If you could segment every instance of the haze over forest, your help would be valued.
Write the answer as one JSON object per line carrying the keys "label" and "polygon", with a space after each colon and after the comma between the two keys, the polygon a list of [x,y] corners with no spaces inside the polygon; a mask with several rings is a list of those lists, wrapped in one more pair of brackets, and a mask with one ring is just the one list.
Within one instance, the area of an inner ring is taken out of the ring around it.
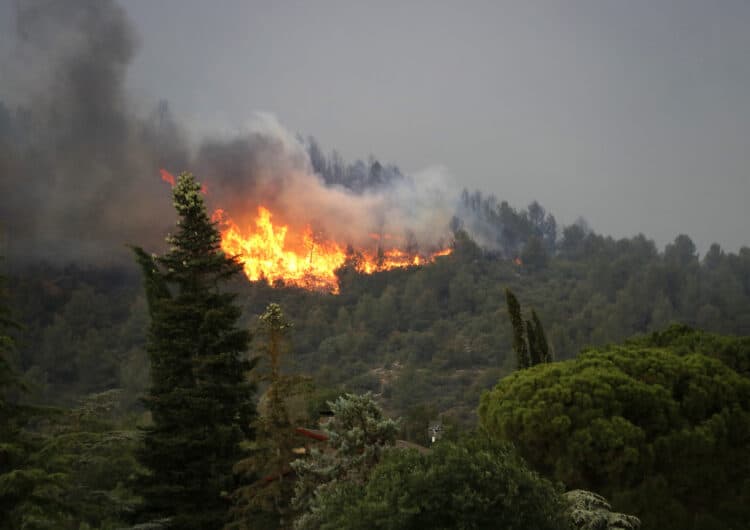
{"label": "haze over forest", "polygon": [[548,530],[746,530],[750,517],[750,181],[750,3],[741,0],[388,2],[291,2],[166,0],[0,0],[0,530],[331,530],[497,528]]}
{"label": "haze over forest", "polygon": [[[26,13],[24,20],[16,21],[14,1],[0,1],[0,98],[8,109],[33,106],[37,121],[41,112],[66,114],[77,123],[72,132],[57,130],[38,140],[43,151],[73,142],[83,152],[71,154],[65,170],[58,167],[54,197],[48,197],[28,175],[47,168],[19,168],[10,181],[17,198],[2,207],[4,222],[16,223],[22,207],[50,241],[63,222],[94,239],[111,236],[133,242],[138,226],[160,222],[142,209],[125,222],[113,202],[148,201],[161,193],[151,168],[165,163],[173,170],[216,170],[187,155],[210,138],[237,138],[256,128],[258,111],[274,114],[289,132],[315,136],[326,150],[336,149],[349,161],[371,154],[398,165],[407,175],[440,167],[441,180],[455,189],[479,189],[521,207],[536,199],[567,225],[582,217],[598,232],[620,237],[642,233],[662,246],[684,232],[705,252],[713,241],[734,252],[745,244],[750,214],[744,203],[750,192],[748,161],[750,68],[746,60],[750,6],[731,0],[712,7],[702,2],[577,2],[567,7],[548,2],[411,3],[379,3],[377,7],[327,1],[314,5],[225,2],[219,7],[191,1],[126,1],[112,8],[104,21],[83,20],[75,2]],[[154,130],[134,136],[134,128],[154,122],[160,99],[169,103],[169,129],[160,113],[159,150],[154,152]],[[93,117],[79,102],[94,102],[103,126],[93,136],[85,127]],[[129,141],[127,158],[97,160],[110,146]],[[115,227],[91,229],[90,212],[114,218]],[[18,200],[20,186],[32,205],[46,204],[42,210]],[[65,76],[78,63],[82,77]],[[87,75],[102,75],[98,83],[88,83]],[[81,38],[95,26],[94,39]],[[15,233],[29,228],[14,224]]]}

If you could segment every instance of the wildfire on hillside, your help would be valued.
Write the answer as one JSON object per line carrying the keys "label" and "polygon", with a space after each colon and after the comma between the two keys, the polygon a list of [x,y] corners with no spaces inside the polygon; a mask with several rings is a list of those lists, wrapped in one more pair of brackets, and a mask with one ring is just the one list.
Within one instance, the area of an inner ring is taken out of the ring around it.
{"label": "wildfire on hillside", "polygon": [[[243,230],[221,210],[215,211],[213,218],[220,226],[222,248],[227,254],[235,256],[242,263],[245,274],[252,281],[265,280],[272,284],[277,281],[308,289],[338,293],[338,285],[335,271],[348,262],[360,272],[368,274],[386,270],[416,266],[433,261],[436,257],[450,254],[451,248],[446,248],[426,255],[415,252],[407,252],[396,247],[385,249],[379,245],[375,250],[359,249],[333,241],[315,233],[309,224],[299,232],[291,231],[288,225],[274,224],[272,219],[273,215],[266,207],[259,206],[254,222]],[[396,239],[389,236],[378,239]]]}
{"label": "wildfire on hillside", "polygon": [[[310,223],[296,227],[278,220],[267,206],[259,205],[255,216],[233,218],[222,208],[215,209],[212,215],[212,221],[217,223],[221,237],[221,248],[227,255],[235,256],[242,265],[246,277],[252,281],[266,280],[271,286],[278,282],[307,289],[337,293],[339,289],[336,270],[345,265],[351,266],[361,273],[368,274],[392,269],[419,266],[451,253],[451,248],[444,248],[427,253],[417,251],[414,244],[407,244],[398,236],[386,233],[369,233],[362,238],[373,242],[366,247],[355,247],[347,242],[335,241],[324,233],[315,231]],[[165,170],[161,170],[161,179],[173,186],[176,178]],[[204,186],[203,193],[208,193]]]}

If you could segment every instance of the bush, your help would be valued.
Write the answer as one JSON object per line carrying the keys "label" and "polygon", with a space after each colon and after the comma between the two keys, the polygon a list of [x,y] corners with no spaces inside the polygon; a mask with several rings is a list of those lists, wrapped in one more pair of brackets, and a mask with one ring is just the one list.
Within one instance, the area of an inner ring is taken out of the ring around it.
{"label": "bush", "polygon": [[361,529],[472,529],[525,528],[538,530],[569,529],[567,506],[556,487],[530,470],[510,446],[495,442],[486,437],[477,437],[457,443],[440,442],[433,451],[391,450],[382,463],[375,467],[364,487],[349,482],[341,483],[327,491],[325,501],[318,504],[321,511],[317,514],[325,523],[319,528],[356,530]]}

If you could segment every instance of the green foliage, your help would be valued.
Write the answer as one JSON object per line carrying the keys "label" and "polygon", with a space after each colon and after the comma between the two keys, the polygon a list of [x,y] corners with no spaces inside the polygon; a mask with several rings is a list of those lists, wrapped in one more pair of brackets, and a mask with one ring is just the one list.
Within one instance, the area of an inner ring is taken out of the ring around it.
{"label": "green foliage", "polygon": [[338,482],[317,499],[316,514],[321,524],[314,528],[351,530],[358,529],[490,529],[501,528],[570,529],[565,503],[558,490],[550,483],[531,471],[509,446],[496,443],[483,436],[457,442],[438,443],[433,451],[421,452],[412,449],[389,451],[382,462],[374,468],[364,487],[352,482]]}
{"label": "green foliage", "polygon": [[610,504],[601,496],[592,492],[583,490],[573,490],[565,493],[564,497],[570,506],[570,516],[575,528],[582,530],[639,530],[641,526],[640,520],[635,516],[613,512]]}
{"label": "green foliage", "polygon": [[517,369],[522,369],[542,363],[551,362],[551,356],[545,333],[537,313],[532,308],[531,319],[524,321],[521,315],[521,308],[517,298],[507,287],[505,293],[508,312],[513,331],[513,348],[516,354],[517,364]]}
{"label": "green foliage", "polygon": [[394,447],[399,426],[398,422],[386,417],[370,394],[360,395],[345,394],[329,404],[334,417],[323,428],[329,439],[323,449],[313,448],[309,457],[297,460],[292,465],[298,476],[295,492],[294,503],[301,514],[294,526],[299,530],[309,530],[329,527],[327,503],[332,499],[338,499],[343,491],[356,487],[361,488],[367,481],[372,468],[382,460],[388,448]]}
{"label": "green foliage", "polygon": [[[637,343],[585,351],[574,361],[547,364],[511,374],[482,396],[479,412],[482,426],[495,437],[513,442],[533,468],[574,488],[582,488],[603,493],[619,507],[639,516],[647,528],[706,529],[718,524],[724,528],[741,528],[750,516],[746,499],[750,484],[750,380],[704,353],[679,353],[667,347],[647,347]],[[741,351],[738,344],[724,351]]]}
{"label": "green foliage", "polygon": [[241,455],[240,442],[247,436],[254,411],[251,401],[254,386],[245,380],[250,364],[240,358],[248,347],[249,333],[236,326],[241,310],[233,303],[234,295],[221,291],[220,286],[241,271],[241,266],[221,251],[219,234],[207,216],[199,185],[190,174],[182,173],[174,189],[174,205],[179,216],[178,232],[167,239],[171,249],[163,256],[150,256],[140,249],[134,249],[143,273],[151,321],[148,340],[148,351],[151,363],[151,386],[144,402],[152,417],[153,424],[144,429],[144,445],[138,454],[140,463],[149,471],[141,479],[140,492],[145,500],[138,516],[143,521],[169,518],[173,527],[183,529],[201,529],[220,528],[224,523],[228,506],[227,497],[233,486],[232,467]]}
{"label": "green foliage", "polygon": [[43,443],[34,458],[46,472],[65,478],[60,482],[59,499],[64,508],[66,524],[94,528],[120,528],[132,513],[139,499],[130,488],[130,477],[139,469],[135,459],[135,450],[140,441],[140,433],[133,429],[126,429],[115,424],[112,418],[120,405],[121,391],[115,390],[86,397],[77,407],[55,418],[45,426]]}
{"label": "green foliage", "polygon": [[[290,343],[295,355],[283,360],[287,372],[311,374],[321,385],[359,392],[370,390],[383,396],[385,408],[399,414],[425,402],[469,425],[475,420],[475,402],[498,370],[505,374],[515,368],[512,327],[504,324],[507,312],[504,288],[510,288],[527,307],[533,307],[545,324],[545,336],[557,359],[572,358],[583,346],[600,346],[659,329],[674,321],[720,333],[750,335],[750,247],[729,253],[716,246],[699,262],[685,237],[671,245],[669,253],[658,251],[654,242],[641,235],[621,240],[596,234],[582,223],[566,227],[556,242],[549,213],[542,219],[539,209],[515,210],[506,203],[466,194],[467,208],[484,214],[491,228],[479,246],[458,230],[453,254],[421,267],[364,275],[350,268],[339,271],[341,294],[334,296],[288,287],[272,288],[262,282],[248,283],[242,277],[231,284],[243,309],[242,325],[253,323],[271,301],[280,303],[296,327]],[[34,263],[14,266],[11,284],[12,305],[25,329],[12,332],[19,345],[13,362],[26,379],[34,383],[33,397],[71,407],[82,395],[122,387],[132,405],[148,378],[148,362],[145,350],[146,305],[141,296],[140,276],[129,270],[101,267],[57,266]],[[541,238],[549,258],[545,269],[535,270],[512,262],[532,235]],[[396,363],[404,369],[393,371],[393,377],[373,377],[376,370],[390,370]],[[397,376],[408,371],[417,376],[412,389]],[[66,362],[56,362],[57,347]],[[494,241],[491,234],[502,234],[502,240]],[[470,227],[478,235],[481,227]]]}
{"label": "green foliage", "polygon": [[431,442],[428,430],[431,421],[439,419],[439,415],[435,406],[431,404],[419,404],[407,410],[404,416],[401,417],[401,425],[400,438],[412,442],[425,446],[429,445]]}
{"label": "green foliage", "polygon": [[531,366],[531,360],[529,355],[528,346],[524,332],[524,323],[522,318],[520,305],[516,297],[510,290],[506,288],[505,294],[508,312],[513,331],[513,350],[515,351],[517,360],[517,369],[523,369]]}
{"label": "green foliage", "polygon": [[541,321],[533,308],[531,314],[532,317],[528,327],[533,327],[534,331],[534,346],[533,350],[536,352],[536,356],[538,359],[538,363],[546,363],[552,361],[552,357],[544,330]]}
{"label": "green foliage", "polygon": [[5,278],[0,275],[0,515],[0,529],[29,528],[53,528],[64,509],[60,500],[60,485],[63,475],[48,473],[40,464],[37,454],[42,444],[42,439],[26,428],[32,419],[45,415],[43,409],[24,405],[19,401],[26,389],[10,360],[14,343],[8,332],[19,325],[11,318],[10,309],[6,303]]}
{"label": "green foliage", "polygon": [[66,509],[62,501],[62,487],[65,474],[51,473],[44,468],[44,462],[37,456],[44,443],[43,438],[26,427],[30,420],[44,415],[39,408],[20,405],[13,394],[19,385],[17,377],[3,356],[0,356],[0,511],[3,515],[0,519],[0,529],[31,528],[52,528],[63,519]]}
{"label": "green foliage", "polygon": [[237,488],[233,494],[234,506],[232,510],[232,521],[226,528],[248,529],[263,526],[267,528],[291,528],[293,517],[291,503],[294,492],[294,484],[290,465],[294,457],[293,449],[300,445],[300,437],[295,431],[298,421],[306,420],[304,412],[295,417],[290,409],[290,399],[309,393],[309,380],[298,376],[282,375],[281,362],[287,348],[287,335],[292,326],[286,319],[279,305],[271,303],[260,317],[260,331],[265,340],[261,348],[261,358],[267,361],[270,372],[260,380],[268,383],[268,388],[260,402],[258,416],[254,422],[255,441],[248,449],[248,455],[235,465],[235,471],[245,477],[246,484]]}
{"label": "green foliage", "polygon": [[[272,288],[261,282],[250,283],[241,278],[227,284],[240,295],[233,303],[242,305],[241,327],[255,321],[271,301],[280,302],[296,329],[289,343],[296,355],[281,358],[284,373],[308,373],[325,386],[339,390],[376,393],[381,404],[393,414],[409,414],[403,434],[416,442],[422,434],[424,420],[415,411],[428,406],[429,415],[466,426],[475,423],[478,396],[515,367],[512,326],[504,325],[506,312],[503,288],[507,287],[548,322],[545,335],[557,358],[570,358],[585,345],[601,346],[640,333],[650,333],[674,320],[715,332],[750,335],[750,248],[728,253],[715,244],[700,261],[689,239],[682,235],[663,253],[643,235],[617,240],[594,233],[582,223],[563,228],[561,240],[555,241],[552,219],[531,205],[527,212],[466,195],[467,204],[474,211],[484,211],[489,227],[479,245],[458,229],[452,255],[438,258],[434,264],[364,276],[350,268],[341,271],[341,294],[333,296],[286,287]],[[70,408],[84,395],[122,387],[128,415],[139,415],[137,397],[148,386],[149,370],[145,331],[150,316],[137,272],[121,268],[24,262],[13,264],[10,291],[13,309],[24,328],[5,331],[17,344],[4,359],[18,372],[12,379],[31,383],[26,395],[13,388],[6,403],[45,403]],[[750,365],[747,340],[710,334],[661,332],[640,338],[642,348],[667,348],[680,353],[705,353],[747,376]],[[17,416],[19,427],[3,431],[17,433],[1,439],[24,447],[18,469],[29,468],[45,437],[27,408]],[[512,262],[533,235],[541,240],[548,259],[544,269]],[[177,297],[178,284],[159,280],[168,270],[145,255],[146,268],[162,271],[147,284],[155,299]],[[670,503],[659,505],[671,483],[657,476],[641,487],[654,499],[652,510],[672,514],[680,511]],[[190,336],[196,327],[180,323],[163,327]],[[608,496],[619,508],[624,500]],[[186,433],[198,427],[188,421]],[[523,315],[533,324],[535,313]],[[534,326],[535,342],[541,336]]]}
{"label": "green foliage", "polygon": [[717,358],[742,375],[750,376],[750,336],[739,337],[722,335],[700,331],[683,324],[674,324],[666,329],[628,340],[627,343],[635,346],[648,347],[669,348],[679,354],[698,353]]}

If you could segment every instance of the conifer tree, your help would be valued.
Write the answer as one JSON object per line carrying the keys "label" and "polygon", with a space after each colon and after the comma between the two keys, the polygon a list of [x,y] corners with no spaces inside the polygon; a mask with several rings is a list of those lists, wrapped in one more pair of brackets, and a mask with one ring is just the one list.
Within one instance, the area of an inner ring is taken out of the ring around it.
{"label": "conifer tree", "polygon": [[259,414],[254,423],[256,440],[246,457],[237,463],[235,470],[242,474],[247,483],[239,486],[233,495],[232,521],[226,529],[291,528],[293,517],[291,503],[294,492],[293,472],[290,465],[295,457],[293,450],[302,443],[295,430],[296,426],[289,407],[289,399],[306,392],[309,381],[304,377],[281,374],[281,363],[283,355],[287,352],[288,334],[292,326],[287,320],[279,304],[271,303],[260,317],[260,332],[264,339],[259,360],[267,360],[269,372],[259,379],[269,384],[259,406]]}
{"label": "conifer tree", "polygon": [[539,362],[545,363],[552,362],[552,357],[543,327],[541,321],[535,311],[532,308],[531,315],[531,321],[534,327],[535,348],[539,355]]}
{"label": "conifer tree", "polygon": [[312,448],[309,456],[296,460],[292,465],[298,476],[295,492],[294,505],[300,512],[294,526],[295,530],[316,530],[327,527],[328,521],[322,516],[330,503],[340,503],[354,491],[359,490],[366,484],[373,468],[381,462],[388,451],[395,446],[400,421],[388,418],[370,394],[361,395],[344,394],[328,404],[334,416],[323,428],[327,436],[327,449]]}
{"label": "conifer tree", "polygon": [[15,344],[10,335],[10,329],[20,327],[11,317],[11,311],[5,303],[5,278],[0,275],[0,530],[12,530],[18,528],[53,528],[61,521],[65,508],[61,501],[61,483],[64,476],[58,473],[48,473],[39,461],[38,454],[43,442],[40,436],[25,429],[26,425],[32,418],[50,415],[48,410],[20,403],[20,397],[28,390],[9,360]]}
{"label": "conifer tree", "polygon": [[552,361],[551,353],[541,321],[535,311],[531,309],[531,319],[525,320],[522,317],[520,304],[513,293],[507,287],[505,291],[508,312],[513,330],[513,348],[517,357],[517,368],[521,369]]}
{"label": "conifer tree", "polygon": [[582,530],[638,530],[642,527],[640,521],[636,516],[614,512],[609,502],[602,496],[590,491],[578,489],[566,492],[563,496],[570,506],[569,515],[575,529]]}
{"label": "conifer tree", "polygon": [[138,456],[149,473],[142,477],[140,491],[144,501],[138,517],[142,521],[167,519],[170,528],[191,529],[219,529],[225,521],[228,508],[228,494],[233,488],[232,466],[241,457],[240,442],[249,434],[254,410],[251,399],[255,388],[245,378],[251,364],[242,358],[249,342],[249,331],[237,328],[240,309],[233,303],[234,295],[221,290],[221,285],[241,270],[241,264],[221,251],[219,233],[207,215],[200,185],[190,173],[182,173],[173,191],[174,203],[179,219],[177,233],[167,238],[170,248],[164,256],[150,256],[139,248],[133,249],[143,272],[151,319],[147,348],[151,363],[151,386],[144,401],[154,423],[145,429],[144,444]]}
{"label": "conifer tree", "polygon": [[520,305],[516,297],[507,287],[505,291],[508,312],[513,330],[513,348],[516,354],[517,360],[517,369],[523,369],[530,366],[529,352],[525,337],[523,320],[521,316],[521,310]]}
{"label": "conifer tree", "polygon": [[530,319],[525,321],[526,338],[529,354],[529,366],[535,366],[541,362],[541,356],[537,339],[535,327],[534,323]]}

